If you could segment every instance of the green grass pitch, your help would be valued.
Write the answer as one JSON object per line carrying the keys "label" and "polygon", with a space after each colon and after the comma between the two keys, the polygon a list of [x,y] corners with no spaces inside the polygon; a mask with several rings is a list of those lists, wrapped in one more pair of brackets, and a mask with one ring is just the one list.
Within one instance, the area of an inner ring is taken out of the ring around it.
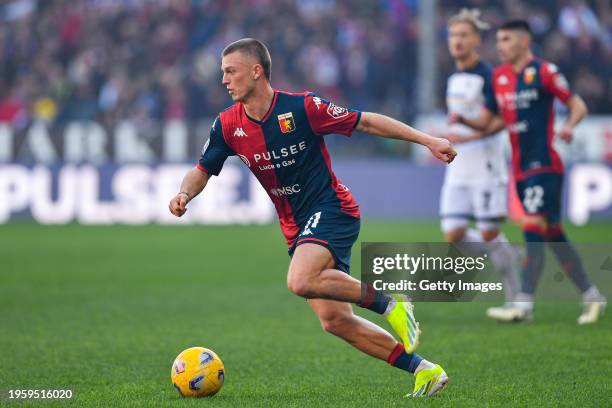
{"label": "green grass pitch", "polygon": [[[413,377],[356,351],[338,339],[324,333],[305,302],[289,293],[285,285],[288,258],[278,226],[206,227],[88,227],[76,226],[48,227],[15,223],[0,227],[0,389],[26,389],[73,388],[76,398],[71,406],[131,406],[272,407],[539,406],[597,407],[610,406],[612,399],[612,325],[609,315],[593,327],[577,327],[579,303],[545,304],[538,306],[534,323],[523,325],[499,325],[483,317],[487,303],[443,304],[419,303],[415,311],[423,330],[419,353],[443,365],[451,378],[450,386],[437,398],[424,401],[406,400],[403,395],[412,391]],[[194,345],[208,346],[221,355],[226,367],[226,385],[213,399],[197,400],[182,399],[170,383],[170,369],[174,358],[181,350]],[[439,241],[437,222],[380,222],[364,220],[361,239],[365,241]],[[568,228],[570,237],[579,242],[610,242],[611,224],[595,224],[582,228]],[[520,240],[519,228],[509,225],[505,227],[512,240]],[[353,275],[359,274],[358,244],[354,250]],[[385,322],[368,311],[357,311],[386,327]]]}

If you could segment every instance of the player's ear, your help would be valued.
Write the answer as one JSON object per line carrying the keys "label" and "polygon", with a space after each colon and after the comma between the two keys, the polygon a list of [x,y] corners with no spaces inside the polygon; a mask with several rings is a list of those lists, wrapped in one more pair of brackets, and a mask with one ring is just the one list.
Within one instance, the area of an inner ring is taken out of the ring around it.
{"label": "player's ear", "polygon": [[263,74],[263,67],[259,64],[255,64],[253,67],[253,78],[254,80],[258,80]]}

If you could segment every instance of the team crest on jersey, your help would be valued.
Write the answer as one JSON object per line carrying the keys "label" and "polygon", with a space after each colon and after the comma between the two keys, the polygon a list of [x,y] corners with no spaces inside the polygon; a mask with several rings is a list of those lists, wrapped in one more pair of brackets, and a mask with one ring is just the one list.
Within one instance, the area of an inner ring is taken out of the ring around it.
{"label": "team crest on jersey", "polygon": [[327,108],[327,112],[332,118],[337,119],[348,116],[349,113],[347,109],[343,107],[338,106],[333,103],[330,103]]}
{"label": "team crest on jersey", "polygon": [[536,75],[536,71],[535,67],[529,67],[525,69],[524,74],[524,81],[526,84],[530,84],[534,82]]}
{"label": "team crest on jersey", "polygon": [[293,132],[296,128],[296,125],[293,116],[292,112],[288,112],[277,116],[282,133],[289,133]]}

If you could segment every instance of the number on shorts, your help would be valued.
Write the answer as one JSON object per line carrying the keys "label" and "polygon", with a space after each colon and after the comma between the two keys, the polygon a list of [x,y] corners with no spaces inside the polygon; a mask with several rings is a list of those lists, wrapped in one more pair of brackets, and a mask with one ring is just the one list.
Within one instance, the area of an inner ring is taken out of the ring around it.
{"label": "number on shorts", "polygon": [[524,192],[523,204],[525,208],[528,213],[537,213],[540,207],[544,206],[544,190],[541,186],[537,185],[526,188]]}
{"label": "number on shorts", "polygon": [[311,216],[308,221],[301,235],[304,236],[313,234],[312,229],[316,228],[319,222],[321,215],[322,211],[319,211]]}

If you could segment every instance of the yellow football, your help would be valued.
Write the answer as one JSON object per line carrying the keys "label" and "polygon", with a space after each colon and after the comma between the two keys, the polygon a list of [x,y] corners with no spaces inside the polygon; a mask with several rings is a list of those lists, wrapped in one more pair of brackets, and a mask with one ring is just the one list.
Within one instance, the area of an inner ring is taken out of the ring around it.
{"label": "yellow football", "polygon": [[205,397],[214,395],[220,390],[224,382],[225,372],[224,365],[222,361],[216,353],[209,349],[201,347],[191,347],[180,353],[176,358],[172,366],[171,373],[171,377],[172,383],[182,397]]}

